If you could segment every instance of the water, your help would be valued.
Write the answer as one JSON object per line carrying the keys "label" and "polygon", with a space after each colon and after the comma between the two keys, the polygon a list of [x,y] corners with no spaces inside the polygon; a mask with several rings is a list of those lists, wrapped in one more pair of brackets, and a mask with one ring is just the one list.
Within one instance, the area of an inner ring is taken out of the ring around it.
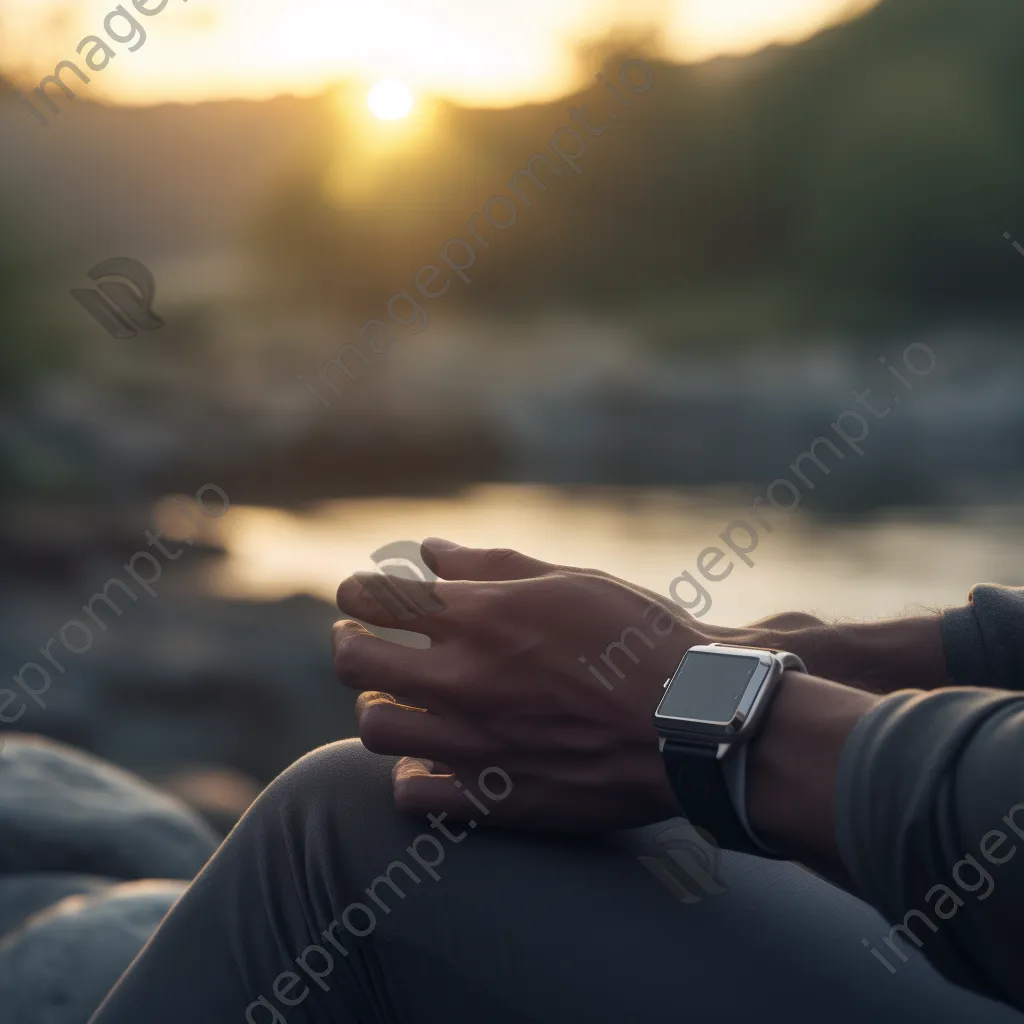
{"label": "water", "polygon": [[[237,505],[212,526],[211,538],[221,541],[229,553],[207,571],[204,586],[215,594],[270,599],[304,591],[332,601],[339,581],[351,572],[374,568],[369,554],[392,541],[436,535],[471,546],[510,546],[549,561],[598,568],[666,594],[673,579],[687,569],[696,576],[697,555],[709,545],[723,546],[718,535],[747,508],[750,499],[740,492],[681,492],[677,490],[562,489],[516,486],[484,486],[446,497],[330,501],[299,512]],[[750,566],[729,553],[736,567],[721,582],[705,583],[710,604],[706,620],[724,624],[748,622],[780,610],[806,610],[827,618],[876,618],[965,603],[970,586],[978,582],[1024,583],[1024,556],[1018,507],[985,506],[946,511],[904,510],[857,521],[822,521],[798,514],[770,513],[773,533],[761,528]],[[734,534],[738,546],[754,546],[739,529]],[[696,593],[684,584],[676,594],[686,601]]]}

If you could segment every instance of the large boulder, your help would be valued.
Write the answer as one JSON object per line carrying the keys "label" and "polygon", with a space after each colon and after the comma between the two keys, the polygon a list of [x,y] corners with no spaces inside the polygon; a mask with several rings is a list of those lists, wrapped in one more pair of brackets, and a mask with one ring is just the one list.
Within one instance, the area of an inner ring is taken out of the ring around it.
{"label": "large boulder", "polygon": [[32,918],[0,943],[0,1012],[3,1020],[25,1024],[85,1024],[186,887],[178,881],[144,881],[120,884],[93,896],[71,896]]}
{"label": "large boulder", "polygon": [[109,888],[113,884],[110,880],[91,876],[63,874],[27,874],[0,876],[0,941],[32,915],[47,908],[65,898],[72,895],[95,894]]}
{"label": "large boulder", "polygon": [[58,872],[94,875],[127,880],[145,878],[192,879],[210,857],[218,844],[214,831],[181,802],[112,765],[57,742],[31,736],[8,734],[0,759],[0,875],[30,872]]}

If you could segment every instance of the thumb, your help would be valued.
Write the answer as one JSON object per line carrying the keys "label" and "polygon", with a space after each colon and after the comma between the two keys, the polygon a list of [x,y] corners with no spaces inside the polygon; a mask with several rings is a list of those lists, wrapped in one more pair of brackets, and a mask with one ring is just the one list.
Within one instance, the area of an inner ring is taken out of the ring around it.
{"label": "thumb", "polygon": [[534,578],[546,575],[555,570],[556,566],[506,548],[477,548],[463,547],[453,542],[439,538],[429,538],[421,544],[421,556],[428,567],[439,577],[446,580],[481,581],[501,581]]}

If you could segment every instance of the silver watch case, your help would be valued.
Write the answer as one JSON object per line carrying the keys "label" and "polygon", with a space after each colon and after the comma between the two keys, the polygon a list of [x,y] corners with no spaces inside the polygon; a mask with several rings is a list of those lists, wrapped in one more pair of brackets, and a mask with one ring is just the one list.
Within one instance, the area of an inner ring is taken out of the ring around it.
{"label": "silver watch case", "polygon": [[[666,739],[671,738],[708,747],[716,746],[718,759],[724,758],[735,745],[750,740],[760,725],[771,698],[784,672],[800,664],[799,659],[787,652],[715,643],[708,645],[697,645],[687,650],[672,675],[665,682],[663,688],[666,692],[654,714],[654,723],[659,735],[659,750],[663,750]],[[661,714],[661,708],[673,683],[678,683],[686,658],[692,652],[712,654],[721,657],[757,657],[759,666],[752,676],[736,708],[733,718],[726,723],[683,718]]]}

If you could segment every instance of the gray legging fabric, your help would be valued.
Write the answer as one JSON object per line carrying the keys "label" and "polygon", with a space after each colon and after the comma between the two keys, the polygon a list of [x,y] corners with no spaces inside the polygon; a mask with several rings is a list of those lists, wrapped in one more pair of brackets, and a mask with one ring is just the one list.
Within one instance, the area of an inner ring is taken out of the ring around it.
{"label": "gray legging fabric", "polygon": [[[465,826],[404,819],[394,812],[389,779],[393,760],[370,754],[355,740],[315,749],[269,785],[187,891],[93,1018],[94,1024],[437,1024],[457,1021],[618,1023],[677,1021],[899,1022],[1021,1024],[1022,1015],[946,983],[915,951],[904,964],[880,941],[889,929],[870,907],[794,865],[723,852],[717,861],[680,822],[589,839],[564,839]],[[499,771],[465,783],[484,810],[507,790]],[[866,937],[897,969],[892,973],[861,943]]]}

